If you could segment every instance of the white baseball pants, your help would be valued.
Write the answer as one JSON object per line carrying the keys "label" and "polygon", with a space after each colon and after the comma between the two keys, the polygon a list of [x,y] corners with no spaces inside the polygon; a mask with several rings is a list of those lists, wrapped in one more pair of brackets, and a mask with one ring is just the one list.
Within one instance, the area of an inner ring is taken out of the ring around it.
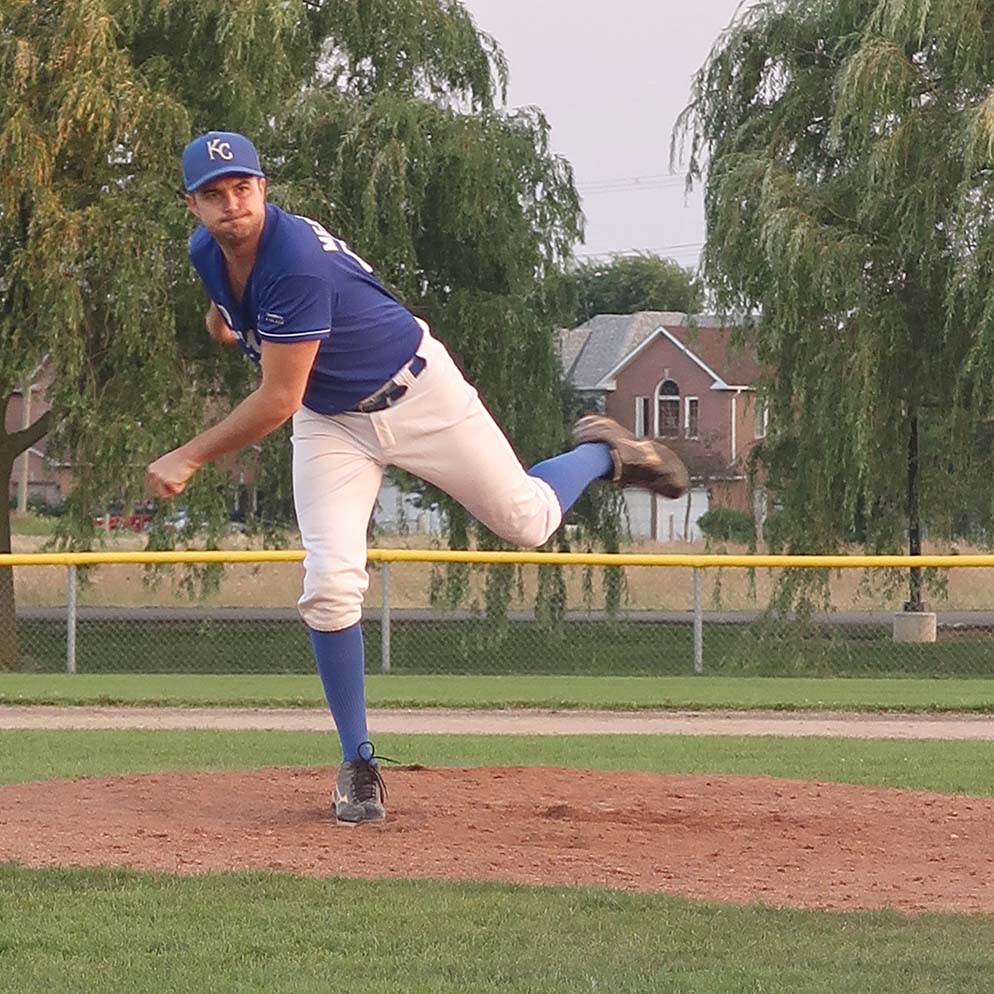
{"label": "white baseball pants", "polygon": [[370,414],[351,412],[326,416],[302,407],[293,418],[293,477],[295,506],[305,552],[304,590],[297,606],[306,625],[318,631],[338,631],[360,621],[362,600],[368,586],[366,534],[368,524],[387,464],[414,474],[449,494],[478,520],[510,543],[533,548],[544,543],[560,524],[563,512],[550,485],[527,474],[506,438],[440,342],[432,337],[426,327],[418,353],[427,363],[418,377],[402,374],[400,381],[408,384],[408,392],[392,407]]}

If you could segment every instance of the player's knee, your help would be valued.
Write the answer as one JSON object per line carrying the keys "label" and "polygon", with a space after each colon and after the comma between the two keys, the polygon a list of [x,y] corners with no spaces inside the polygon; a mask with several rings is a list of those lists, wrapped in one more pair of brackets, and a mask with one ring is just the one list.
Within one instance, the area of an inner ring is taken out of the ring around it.
{"label": "player's knee", "polygon": [[297,602],[298,612],[308,626],[318,631],[335,631],[351,626],[360,620],[365,585],[353,582],[341,574],[329,574],[322,576],[308,575],[305,580],[304,592]]}
{"label": "player's knee", "polygon": [[533,517],[528,519],[519,519],[508,524],[506,528],[502,530],[501,535],[505,540],[525,549],[537,549],[546,543],[555,529],[555,525],[550,526],[550,522],[547,517]]}
{"label": "player's knee", "polygon": [[529,478],[530,487],[522,492],[517,500],[511,502],[498,526],[493,528],[502,538],[523,548],[534,549],[544,545],[555,531],[562,519],[562,512],[554,492],[543,482]]}

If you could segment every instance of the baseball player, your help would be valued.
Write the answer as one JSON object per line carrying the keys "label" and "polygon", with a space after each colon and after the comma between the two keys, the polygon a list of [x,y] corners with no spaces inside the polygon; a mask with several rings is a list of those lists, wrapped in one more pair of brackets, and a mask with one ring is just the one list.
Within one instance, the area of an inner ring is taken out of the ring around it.
{"label": "baseball player", "polygon": [[317,221],[285,212],[266,200],[266,180],[251,140],[237,133],[211,132],[194,139],[183,152],[182,166],[187,205],[199,223],[190,239],[190,257],[211,301],[205,318],[209,335],[221,345],[237,344],[262,371],[258,387],[217,424],[147,466],[147,488],[155,497],[175,498],[201,466],[262,439],[292,417],[293,484],[295,508],[305,553],[305,579],[297,607],[309,630],[316,665],[341,742],[343,756],[333,792],[333,811],[340,822],[359,823],[385,819],[384,787],[367,729],[361,608],[367,585],[366,530],[386,465],[395,465],[446,491],[482,523],[509,542],[535,548],[549,540],[568,509],[592,480],[603,478],[677,497],[686,492],[689,480],[684,465],[667,447],[634,435],[600,414],[583,417],[574,428],[574,449],[525,470],[480,399],[426,323],[409,312],[377,280],[370,265]]}

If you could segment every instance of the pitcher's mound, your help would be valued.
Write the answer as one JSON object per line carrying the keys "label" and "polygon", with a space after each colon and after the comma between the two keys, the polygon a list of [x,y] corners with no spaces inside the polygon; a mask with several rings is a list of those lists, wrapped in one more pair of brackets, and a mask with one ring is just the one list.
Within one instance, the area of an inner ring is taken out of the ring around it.
{"label": "pitcher's mound", "polygon": [[523,884],[590,885],[736,902],[832,909],[892,907],[909,913],[929,910],[994,911],[994,800],[761,777],[695,776],[597,772],[534,768],[386,769],[389,818],[385,823],[350,828],[336,826],[328,811],[334,769],[270,769],[231,773],[173,773],[0,786],[0,859],[32,867],[111,865],[181,873],[265,869],[321,876],[432,878],[510,881]]}

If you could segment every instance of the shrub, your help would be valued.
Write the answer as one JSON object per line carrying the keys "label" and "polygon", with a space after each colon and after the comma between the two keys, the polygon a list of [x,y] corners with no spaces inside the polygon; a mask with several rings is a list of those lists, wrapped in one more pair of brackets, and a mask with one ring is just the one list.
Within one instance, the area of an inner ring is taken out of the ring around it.
{"label": "shrub", "polygon": [[728,508],[716,508],[706,512],[697,521],[702,532],[709,540],[731,542],[737,544],[748,545],[755,540],[755,524],[752,516],[745,512]]}

